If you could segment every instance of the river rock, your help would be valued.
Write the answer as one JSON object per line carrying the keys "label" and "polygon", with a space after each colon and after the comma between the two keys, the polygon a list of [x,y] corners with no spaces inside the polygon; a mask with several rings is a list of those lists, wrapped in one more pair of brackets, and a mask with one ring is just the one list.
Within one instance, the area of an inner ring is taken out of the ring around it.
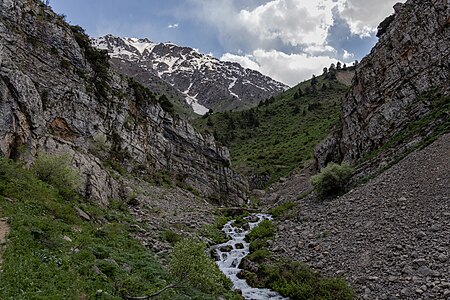
{"label": "river rock", "polygon": [[236,249],[244,249],[244,244],[242,243],[237,243],[235,246]]}
{"label": "river rock", "polygon": [[249,271],[253,273],[257,273],[259,268],[258,269],[258,264],[246,258],[243,258],[240,263],[239,268],[245,270]]}
{"label": "river rock", "polygon": [[223,246],[218,249],[222,252],[229,252],[233,250],[233,247],[230,245],[225,245],[227,246]]}
{"label": "river rock", "polygon": [[438,259],[441,263],[445,263],[448,259],[448,256],[444,254],[440,253],[442,254],[439,254]]}

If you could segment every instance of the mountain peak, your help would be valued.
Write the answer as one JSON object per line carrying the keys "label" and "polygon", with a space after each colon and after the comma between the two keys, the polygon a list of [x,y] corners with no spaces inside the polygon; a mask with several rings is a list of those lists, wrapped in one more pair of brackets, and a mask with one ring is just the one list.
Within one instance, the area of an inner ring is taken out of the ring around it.
{"label": "mountain peak", "polygon": [[185,95],[185,100],[197,114],[204,114],[210,109],[217,111],[240,109],[255,106],[261,101],[285,90],[287,86],[253,70],[247,69],[236,63],[222,61],[209,55],[203,54],[192,48],[180,46],[173,43],[155,43],[146,38],[124,38],[108,35],[93,40],[97,48],[107,50],[112,60],[126,61],[135,64],[131,71],[127,75],[133,76],[133,74],[145,72],[155,74],[180,92]]}

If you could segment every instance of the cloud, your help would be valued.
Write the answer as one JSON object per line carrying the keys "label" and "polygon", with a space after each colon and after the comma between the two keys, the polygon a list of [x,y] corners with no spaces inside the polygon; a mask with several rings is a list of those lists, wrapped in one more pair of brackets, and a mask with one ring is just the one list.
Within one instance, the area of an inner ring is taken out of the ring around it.
{"label": "cloud", "polygon": [[295,52],[302,51],[308,53],[308,49],[316,49],[320,47],[327,47],[328,32],[334,24],[337,13],[342,21],[348,26],[351,34],[366,37],[374,33],[378,24],[387,16],[393,12],[392,6],[399,0],[277,0],[249,1],[247,8],[242,4],[248,1],[237,0],[230,0],[226,1],[220,0],[189,0],[191,9],[187,14],[198,20],[205,22],[217,29],[220,41],[226,52],[236,52],[237,48],[248,52],[257,48],[272,49],[287,52],[291,51]]}
{"label": "cloud", "polygon": [[220,59],[220,60],[234,62],[238,63],[245,68],[247,68],[255,70],[260,71],[260,66],[254,59],[253,55],[247,55],[241,56],[243,55],[237,55],[229,53],[224,53]]}
{"label": "cloud", "polygon": [[197,20],[201,20],[216,28],[220,42],[227,52],[236,52],[238,48],[246,53],[257,48],[270,49],[270,48],[285,52],[296,51],[298,47],[323,45],[327,37],[327,30],[332,25],[333,19],[332,8],[337,5],[331,0],[292,0],[250,1],[247,8],[242,6],[243,1],[233,0],[224,1],[214,0],[205,1],[201,0],[191,0],[191,11],[185,14]]}
{"label": "cloud", "polygon": [[175,29],[179,27],[179,24],[177,23],[173,23],[175,24],[169,24],[168,27],[170,29]]}
{"label": "cloud", "polygon": [[304,53],[298,54],[288,54],[274,50],[267,51],[262,49],[256,49],[250,54],[243,56],[226,53],[220,58],[223,60],[236,62],[245,67],[256,70],[290,86],[292,86],[304,80],[311,78],[312,74],[319,75],[321,74],[323,67],[329,66],[332,63],[336,63],[336,59],[326,56],[310,56]]}
{"label": "cloud", "polygon": [[280,40],[285,44],[296,46],[304,44],[309,45],[323,45],[327,35],[327,29],[332,23],[332,19],[331,6],[334,4],[330,1],[316,0],[303,1],[293,0],[277,0],[271,1],[252,10],[241,10],[238,15],[238,21],[253,35],[262,41],[267,40]]}
{"label": "cloud", "polygon": [[257,70],[273,78],[289,85],[293,85],[303,80],[310,78],[313,73],[317,75],[322,72],[323,67],[339,61],[348,63],[360,58],[367,53],[376,41],[374,33],[379,23],[387,16],[393,12],[392,6],[399,0],[250,0],[246,1],[240,0],[188,0],[192,10],[187,12],[184,16],[188,15],[198,21],[204,22],[216,30],[218,40],[224,53],[220,59],[236,62],[246,67]]}
{"label": "cloud", "polygon": [[338,6],[340,14],[347,22],[353,34],[357,34],[363,36],[369,36],[374,33],[379,23],[385,19],[388,16],[393,13],[393,5],[399,1],[385,0],[379,0],[375,1],[369,0],[346,0],[344,1],[340,0]]}

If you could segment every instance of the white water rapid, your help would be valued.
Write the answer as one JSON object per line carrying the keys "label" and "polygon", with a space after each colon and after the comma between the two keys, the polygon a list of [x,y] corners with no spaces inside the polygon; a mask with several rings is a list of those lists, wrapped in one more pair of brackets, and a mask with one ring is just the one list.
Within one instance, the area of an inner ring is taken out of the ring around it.
{"label": "white water rapid", "polygon": [[[249,229],[245,230],[241,228],[233,226],[234,220],[225,224],[222,230],[226,233],[230,240],[225,243],[214,246],[218,259],[217,263],[220,269],[233,283],[233,288],[242,291],[242,296],[247,300],[264,300],[268,299],[279,300],[288,300],[276,292],[268,289],[251,288],[244,279],[238,279],[237,274],[242,270],[238,268],[242,258],[249,254],[249,244],[244,239],[249,232],[263,220],[271,220],[272,216],[265,214],[255,214],[245,218],[247,220],[254,219],[256,215],[258,220],[255,222],[249,222]],[[227,250],[231,249],[231,251],[223,251],[220,249]]]}

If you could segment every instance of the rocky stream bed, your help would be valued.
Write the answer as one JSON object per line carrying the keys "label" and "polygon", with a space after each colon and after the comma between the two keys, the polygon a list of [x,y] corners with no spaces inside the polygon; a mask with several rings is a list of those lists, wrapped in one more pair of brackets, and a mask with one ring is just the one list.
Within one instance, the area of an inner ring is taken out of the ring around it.
{"label": "rocky stream bed", "polygon": [[248,222],[248,226],[245,229],[237,226],[233,226],[234,220],[230,221],[224,225],[223,230],[230,239],[226,242],[213,247],[219,268],[233,283],[233,288],[242,292],[242,296],[247,300],[263,300],[268,299],[279,300],[288,299],[269,289],[252,288],[245,279],[241,279],[237,276],[241,271],[239,266],[243,258],[250,253],[249,249],[250,245],[245,239],[248,233],[263,220],[272,220],[271,216],[267,214],[254,214],[245,218]]}

